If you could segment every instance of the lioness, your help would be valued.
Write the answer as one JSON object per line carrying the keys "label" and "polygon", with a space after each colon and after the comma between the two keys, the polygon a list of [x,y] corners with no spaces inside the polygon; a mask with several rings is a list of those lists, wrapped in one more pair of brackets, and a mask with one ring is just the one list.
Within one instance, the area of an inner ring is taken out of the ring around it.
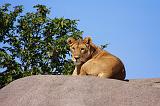
{"label": "lioness", "polygon": [[71,53],[72,53],[72,59],[75,65],[75,70],[74,70],[72,75],[91,75],[100,77],[107,78],[115,79],[124,80],[126,75],[125,68],[123,64],[120,59],[106,51],[103,50],[92,43],[92,39],[90,37],[86,37],[83,41],[82,39],[76,40],[73,38],[71,37],[67,39],[67,43],[69,44]]}

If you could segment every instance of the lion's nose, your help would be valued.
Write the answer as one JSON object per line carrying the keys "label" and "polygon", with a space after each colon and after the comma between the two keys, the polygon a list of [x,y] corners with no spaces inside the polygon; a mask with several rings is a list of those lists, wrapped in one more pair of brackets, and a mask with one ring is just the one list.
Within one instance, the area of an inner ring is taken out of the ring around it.
{"label": "lion's nose", "polygon": [[80,57],[78,56],[74,56],[74,57],[77,61]]}

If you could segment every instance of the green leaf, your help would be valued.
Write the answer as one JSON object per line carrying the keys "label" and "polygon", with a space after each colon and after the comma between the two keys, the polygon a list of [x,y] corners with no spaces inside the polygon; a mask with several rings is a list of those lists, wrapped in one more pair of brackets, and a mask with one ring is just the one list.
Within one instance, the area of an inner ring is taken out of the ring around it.
{"label": "green leaf", "polygon": [[5,86],[12,81],[22,77],[33,75],[44,74],[64,74],[68,75],[72,73],[74,66],[71,60],[68,59],[66,55],[69,55],[68,48],[66,41],[68,37],[80,38],[83,32],[77,28],[78,20],[65,19],[64,17],[56,18],[49,18],[50,10],[44,5],[39,4],[35,6],[36,12],[31,12],[23,13],[23,6],[18,6],[11,8],[8,8],[12,6],[8,4],[0,7],[0,23],[1,27],[0,32],[0,42],[5,44],[0,47],[0,67],[6,71],[0,73],[0,79],[1,87]]}

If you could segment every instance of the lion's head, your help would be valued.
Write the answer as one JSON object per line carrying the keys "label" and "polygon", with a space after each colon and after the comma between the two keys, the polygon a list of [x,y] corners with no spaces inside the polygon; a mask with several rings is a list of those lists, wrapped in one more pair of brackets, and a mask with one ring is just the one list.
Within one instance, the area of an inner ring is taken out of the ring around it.
{"label": "lion's head", "polygon": [[72,53],[72,59],[75,65],[80,65],[86,62],[91,56],[92,51],[91,50],[91,45],[92,41],[90,37],[86,37],[83,41],[82,39],[76,40],[73,38],[71,37],[67,39],[67,43],[69,44],[71,53]]}

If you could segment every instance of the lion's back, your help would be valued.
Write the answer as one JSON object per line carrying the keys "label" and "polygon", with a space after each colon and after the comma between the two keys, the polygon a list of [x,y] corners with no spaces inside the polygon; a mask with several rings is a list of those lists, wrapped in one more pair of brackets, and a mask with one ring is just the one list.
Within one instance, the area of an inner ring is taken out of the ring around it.
{"label": "lion's back", "polygon": [[98,76],[100,74],[105,73],[106,77],[118,79],[123,79],[125,78],[125,74],[124,70],[125,72],[124,66],[120,59],[114,56],[113,55],[103,51],[103,52],[95,57],[92,58],[82,65],[82,69],[85,70],[86,73],[90,75],[93,75]]}

